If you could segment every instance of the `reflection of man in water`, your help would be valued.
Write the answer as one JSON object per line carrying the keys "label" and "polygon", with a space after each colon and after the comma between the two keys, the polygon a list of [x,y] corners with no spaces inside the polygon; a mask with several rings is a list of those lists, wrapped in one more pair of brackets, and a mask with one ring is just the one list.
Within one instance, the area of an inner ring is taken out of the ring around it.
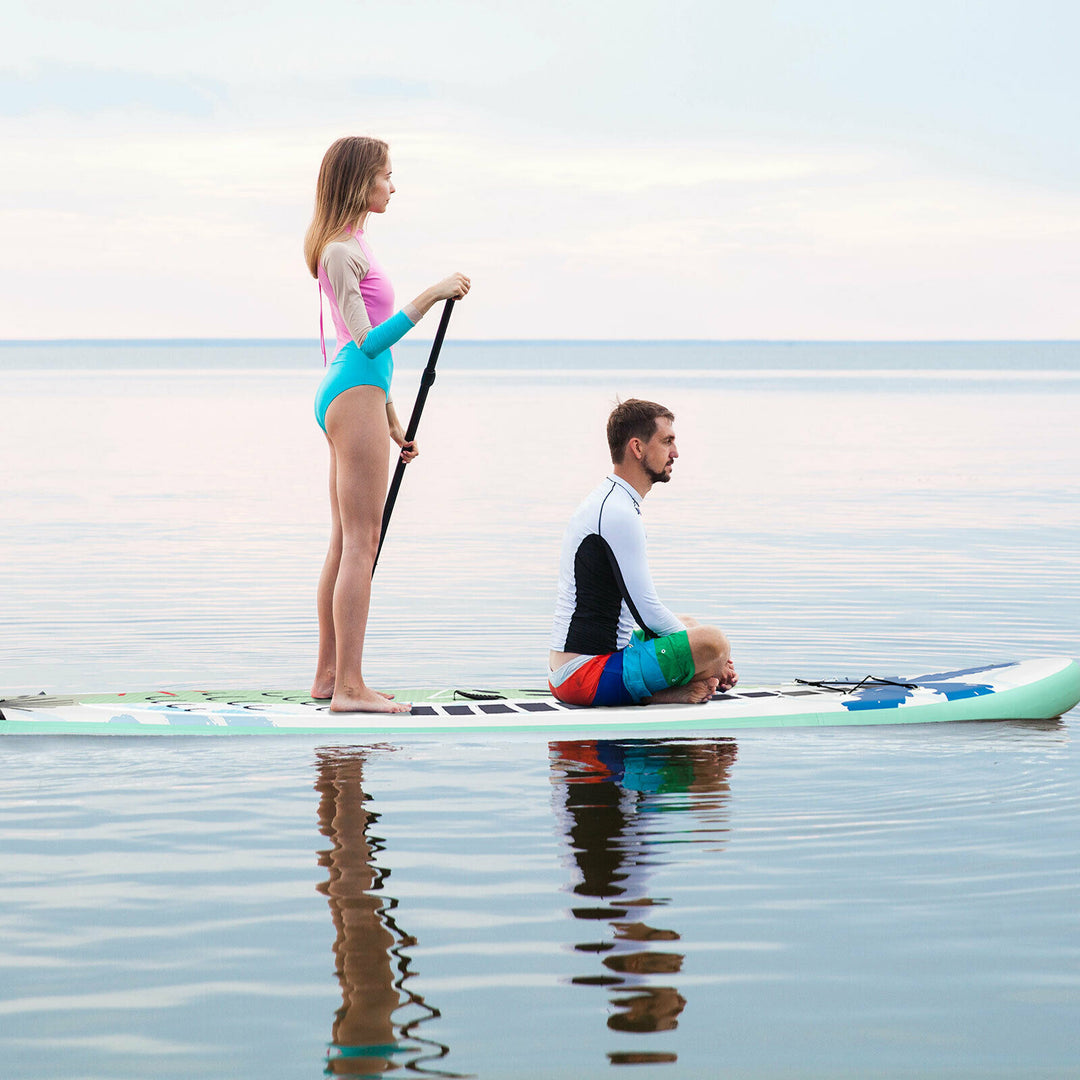
{"label": "reflection of man in water", "polygon": [[[580,879],[572,888],[576,896],[600,902],[572,908],[577,919],[604,921],[614,930],[613,940],[576,945],[576,951],[603,954],[604,974],[575,977],[574,984],[619,987],[610,1002],[618,1009],[606,1021],[611,1029],[635,1034],[675,1030],[686,1001],[675,987],[654,985],[655,977],[678,975],[684,955],[656,945],[680,940],[677,931],[649,926],[650,910],[665,903],[648,895],[649,866],[662,861],[662,846],[651,836],[649,816],[660,796],[683,795],[682,801],[664,800],[665,812],[690,810],[723,828],[722,811],[728,790],[728,772],[737,752],[734,742],[669,743],[663,740],[599,741],[551,743],[553,764],[565,785],[566,832]],[[609,1055],[613,1063],[673,1062],[675,1054],[636,1051]]]}

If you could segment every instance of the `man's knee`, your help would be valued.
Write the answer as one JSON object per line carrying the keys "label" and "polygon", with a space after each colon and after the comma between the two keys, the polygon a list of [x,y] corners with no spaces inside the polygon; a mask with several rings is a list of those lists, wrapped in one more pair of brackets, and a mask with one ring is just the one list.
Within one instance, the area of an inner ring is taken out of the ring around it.
{"label": "man's knee", "polygon": [[727,660],[730,655],[730,645],[725,635],[718,628],[700,625],[688,628],[687,632],[696,667],[700,669]]}

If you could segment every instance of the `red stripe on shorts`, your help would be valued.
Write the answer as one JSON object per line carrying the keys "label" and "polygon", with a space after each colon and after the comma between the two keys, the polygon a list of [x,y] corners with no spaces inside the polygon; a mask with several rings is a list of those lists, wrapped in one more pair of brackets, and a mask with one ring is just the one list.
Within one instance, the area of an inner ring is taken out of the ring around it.
{"label": "red stripe on shorts", "polygon": [[590,658],[569,676],[557,687],[548,684],[554,696],[565,703],[588,706],[593,703],[605,665],[612,654],[606,654]]}

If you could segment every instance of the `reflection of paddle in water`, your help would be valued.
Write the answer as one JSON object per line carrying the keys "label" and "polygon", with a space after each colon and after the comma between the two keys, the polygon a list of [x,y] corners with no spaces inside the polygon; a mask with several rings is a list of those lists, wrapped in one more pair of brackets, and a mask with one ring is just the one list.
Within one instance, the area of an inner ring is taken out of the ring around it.
{"label": "reflection of paddle in water", "polygon": [[[343,1002],[335,1016],[325,1074],[342,1077],[373,1077],[400,1068],[440,1078],[459,1075],[427,1067],[450,1052],[448,1046],[418,1037],[417,1027],[441,1014],[404,985],[414,975],[406,949],[417,941],[399,929],[392,914],[398,902],[381,892],[389,872],[375,863],[383,841],[369,832],[379,816],[371,811],[362,785],[365,754],[362,750],[318,750],[318,775],[315,786],[320,795],[318,812],[320,831],[332,841],[332,848],[319,852],[319,864],[329,870],[329,879],[317,887],[328,898],[336,934],[334,953]],[[411,1007],[411,1020],[399,1016],[406,1007]]]}
{"label": "reflection of paddle in water", "polygon": [[[728,792],[728,773],[737,753],[734,741],[686,742],[651,740],[552,742],[552,766],[565,792],[566,830],[579,878],[572,891],[597,903],[572,908],[575,918],[605,922],[613,929],[612,939],[575,945],[576,951],[603,955],[603,973],[574,977],[573,984],[612,987],[614,1012],[607,1019],[608,1028],[619,1032],[645,1034],[675,1030],[686,1000],[674,986],[654,985],[657,977],[674,976],[681,971],[684,955],[656,945],[680,940],[677,931],[649,926],[650,910],[667,902],[647,895],[649,868],[664,862],[653,813],[690,810],[707,820],[711,831],[726,829],[720,814]],[[674,1052],[632,1051],[607,1054],[612,1065],[675,1062]],[[670,818],[665,818],[666,832],[672,832]]]}

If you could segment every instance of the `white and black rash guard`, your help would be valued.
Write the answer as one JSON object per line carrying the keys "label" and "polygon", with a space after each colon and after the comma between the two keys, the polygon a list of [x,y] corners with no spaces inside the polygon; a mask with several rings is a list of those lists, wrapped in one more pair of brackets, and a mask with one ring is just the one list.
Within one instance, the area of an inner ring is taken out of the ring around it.
{"label": "white and black rash guard", "polygon": [[596,656],[615,652],[627,647],[636,623],[649,637],[668,635],[686,628],[659,600],[648,568],[645,533],[637,491],[622,479],[610,474],[582,503],[571,518],[563,540],[558,588],[550,649]]}

